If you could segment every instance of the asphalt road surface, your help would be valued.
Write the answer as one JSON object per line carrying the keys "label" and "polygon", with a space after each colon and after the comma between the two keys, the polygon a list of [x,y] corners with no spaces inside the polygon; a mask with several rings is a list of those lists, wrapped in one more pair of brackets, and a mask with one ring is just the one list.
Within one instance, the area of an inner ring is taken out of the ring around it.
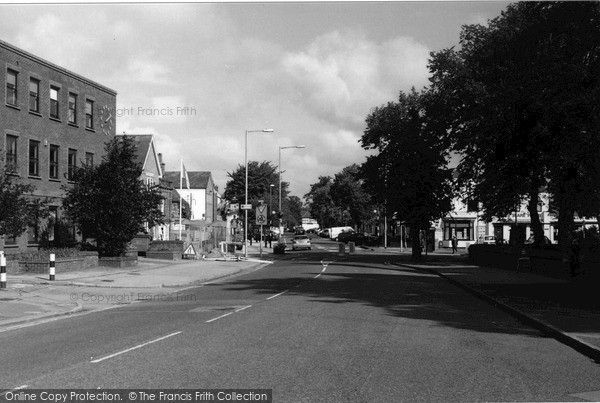
{"label": "asphalt road surface", "polygon": [[229,388],[272,388],[274,402],[517,401],[579,401],[575,394],[600,390],[600,366],[560,343],[537,332],[499,310],[432,275],[390,264],[390,256],[357,256],[337,258],[334,245],[317,239],[313,250],[286,253],[285,258],[259,270],[179,293],[175,300],[144,302],[0,333],[0,387],[5,388]]}

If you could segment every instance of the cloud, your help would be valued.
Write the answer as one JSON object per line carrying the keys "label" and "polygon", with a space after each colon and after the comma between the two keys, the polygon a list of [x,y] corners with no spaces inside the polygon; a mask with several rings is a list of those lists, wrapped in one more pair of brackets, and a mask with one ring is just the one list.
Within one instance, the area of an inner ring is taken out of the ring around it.
{"label": "cloud", "polygon": [[308,109],[325,121],[340,125],[345,128],[357,128],[362,124],[370,108],[395,99],[399,90],[407,90],[411,87],[425,85],[427,81],[427,60],[429,56],[429,48],[413,39],[402,37],[380,44],[369,41],[363,33],[350,31],[342,33],[335,31],[316,38],[304,51],[285,54],[281,65],[292,80],[297,98]]}

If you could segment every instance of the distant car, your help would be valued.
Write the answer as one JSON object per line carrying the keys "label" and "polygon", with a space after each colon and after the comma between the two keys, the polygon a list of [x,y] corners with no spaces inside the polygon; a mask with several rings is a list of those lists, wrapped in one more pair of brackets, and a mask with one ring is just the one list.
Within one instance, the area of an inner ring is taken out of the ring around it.
{"label": "distant car", "polygon": [[297,228],[295,231],[295,235],[305,235],[306,233],[306,231],[305,230],[301,228]]}
{"label": "distant car", "polygon": [[377,246],[381,244],[381,238],[377,236],[372,235],[365,233],[348,232],[344,232],[338,236],[338,242],[342,242],[346,244],[353,241],[356,245],[371,246]]}
{"label": "distant car", "polygon": [[329,238],[330,231],[327,227],[327,229],[324,229],[320,235],[320,236],[325,238]]}
{"label": "distant car", "polygon": [[355,237],[356,235],[357,234],[353,231],[342,231],[344,232],[340,232],[335,239],[336,240],[334,241],[347,243],[349,239]]}
{"label": "distant car", "polygon": [[292,242],[292,250],[305,249],[311,250],[311,242],[310,238],[306,235],[297,235],[293,237]]}

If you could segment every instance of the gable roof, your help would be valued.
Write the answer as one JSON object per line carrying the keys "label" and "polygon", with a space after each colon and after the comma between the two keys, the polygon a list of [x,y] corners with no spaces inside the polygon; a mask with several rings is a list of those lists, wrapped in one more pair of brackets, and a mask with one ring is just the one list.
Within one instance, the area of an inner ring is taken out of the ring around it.
{"label": "gable roof", "polygon": [[156,152],[153,140],[153,135],[124,134],[117,134],[116,137],[121,137],[126,136],[132,138],[136,142],[137,150],[135,160],[135,162],[140,164],[146,171],[146,162],[150,154],[153,159],[156,165],[157,171],[161,174],[161,169]]}
{"label": "gable roof", "polygon": [[[190,183],[190,189],[207,189],[209,184],[212,180],[210,171],[187,171]],[[174,187],[178,189],[180,181],[180,171],[169,171],[164,173],[164,178],[172,182]]]}

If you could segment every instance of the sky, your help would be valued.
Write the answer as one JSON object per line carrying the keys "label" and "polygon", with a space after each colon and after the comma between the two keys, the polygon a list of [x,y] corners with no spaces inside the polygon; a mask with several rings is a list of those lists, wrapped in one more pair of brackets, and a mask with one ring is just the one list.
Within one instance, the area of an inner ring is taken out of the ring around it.
{"label": "sky", "polygon": [[[225,189],[229,173],[244,165],[246,130],[248,161],[268,161],[278,167],[281,154],[282,179],[290,183],[290,194],[303,198],[320,176],[333,176],[350,164],[362,164],[370,151],[361,148],[359,141],[365,129],[365,121],[371,109],[397,100],[399,92],[422,88],[428,84],[427,62],[431,52],[458,45],[461,26],[465,24],[485,24],[507,7],[506,2],[398,2],[169,3],[33,4],[0,4],[0,39],[117,91],[116,131],[120,134],[153,134],[168,171],[178,170],[181,159],[188,171],[210,171],[221,192]],[[304,145],[303,149],[279,148]],[[273,132],[256,131],[271,128]]]}

